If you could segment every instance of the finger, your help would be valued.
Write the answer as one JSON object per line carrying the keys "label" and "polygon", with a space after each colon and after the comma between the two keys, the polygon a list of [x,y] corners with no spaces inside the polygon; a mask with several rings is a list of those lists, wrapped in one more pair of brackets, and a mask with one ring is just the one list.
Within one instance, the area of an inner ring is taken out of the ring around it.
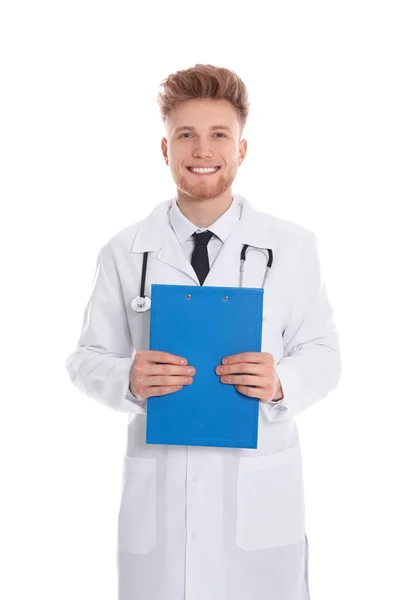
{"label": "finger", "polygon": [[236,385],[235,388],[237,391],[245,395],[256,399],[261,402],[266,403],[271,402],[273,397],[272,393],[272,389],[268,386],[262,387],[253,387],[242,385]]}
{"label": "finger", "polygon": [[159,351],[146,351],[147,359],[151,362],[160,363],[164,363],[176,365],[187,365],[187,359],[167,352]]}
{"label": "finger", "polygon": [[196,371],[195,367],[187,366],[182,366],[166,364],[156,364],[150,363],[143,368],[143,373],[148,376],[159,375],[180,375],[185,376],[194,375]]}
{"label": "finger", "polygon": [[269,353],[259,352],[245,352],[247,353],[242,353],[225,357],[221,361],[222,364],[233,364],[245,362],[250,363],[260,363],[265,364],[269,362],[272,357]]}
{"label": "finger", "polygon": [[142,384],[148,387],[157,387],[161,386],[163,387],[167,386],[180,385],[189,385],[193,382],[193,378],[189,376],[185,377],[181,376],[166,376],[162,375],[158,376],[154,376],[144,377],[141,381]]}
{"label": "finger", "polygon": [[[227,376],[221,376],[220,379],[223,383],[238,385],[250,385],[255,386],[259,388],[261,387],[265,387],[267,383],[262,378],[255,375],[229,375]],[[226,377],[226,381],[224,381],[224,377]]]}
{"label": "finger", "polygon": [[[266,373],[265,369],[267,368],[263,364],[255,363],[237,363],[235,364],[218,366],[215,370],[217,374],[222,375],[235,373],[244,374],[264,374]],[[271,375],[271,371],[269,374]]]}
{"label": "finger", "polygon": [[165,386],[153,387],[149,388],[148,393],[148,397],[162,396],[165,395],[179,391],[179,389],[182,389],[182,386],[179,386],[175,385],[173,386]]}
{"label": "finger", "polygon": [[238,385],[236,386],[235,386],[237,390],[238,391],[244,395],[248,396],[253,398],[260,399],[260,395],[261,393],[259,388],[255,388],[242,385]]}

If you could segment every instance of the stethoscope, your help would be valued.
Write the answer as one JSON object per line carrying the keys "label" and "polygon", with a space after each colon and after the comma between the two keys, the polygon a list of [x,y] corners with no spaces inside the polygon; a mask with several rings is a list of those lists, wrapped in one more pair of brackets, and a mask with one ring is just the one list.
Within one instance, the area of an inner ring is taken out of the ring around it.
{"label": "stethoscope", "polygon": [[[151,299],[144,295],[145,291],[146,276],[148,252],[144,252],[141,278],[140,295],[133,299],[131,303],[131,308],[136,312],[144,312],[150,309],[151,303]],[[245,244],[242,249],[240,257],[240,271],[239,286],[243,288],[243,275],[247,249],[249,248],[249,245]],[[273,253],[272,249],[266,249],[268,253],[268,260],[262,284],[262,289],[263,289],[273,262]],[[258,248],[251,247],[252,250],[263,250]]]}

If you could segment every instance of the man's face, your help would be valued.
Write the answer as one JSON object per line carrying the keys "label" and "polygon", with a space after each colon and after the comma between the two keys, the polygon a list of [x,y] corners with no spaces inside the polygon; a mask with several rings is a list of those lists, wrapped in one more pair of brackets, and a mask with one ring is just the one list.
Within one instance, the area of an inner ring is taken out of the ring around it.
{"label": "man's face", "polygon": [[[240,141],[240,127],[236,110],[229,101],[221,99],[191,99],[182,102],[173,109],[165,123],[167,136],[162,141],[162,153],[168,160],[173,178],[178,189],[186,195],[198,199],[203,200],[220,197],[231,186],[236,176],[237,170],[245,157],[247,144],[246,140]],[[199,174],[191,171],[190,167],[220,167],[215,173]]]}

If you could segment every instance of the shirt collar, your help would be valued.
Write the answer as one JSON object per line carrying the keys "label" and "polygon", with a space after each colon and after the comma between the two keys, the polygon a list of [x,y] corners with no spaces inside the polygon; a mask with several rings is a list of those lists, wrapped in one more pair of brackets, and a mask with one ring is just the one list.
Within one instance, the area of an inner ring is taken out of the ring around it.
{"label": "shirt collar", "polygon": [[[256,210],[247,198],[235,192],[232,197],[241,208],[240,220],[236,225],[231,233],[240,244],[247,244],[259,248],[274,248],[278,234],[282,235],[287,229],[287,223],[266,213]],[[148,216],[133,225],[135,230],[130,250],[134,253],[158,252],[157,257],[162,253],[167,237],[174,232],[170,223],[169,213],[175,198],[171,198],[165,201],[158,203]]]}
{"label": "shirt collar", "polygon": [[207,228],[199,228],[186,218],[177,205],[177,196],[173,200],[171,208],[169,212],[170,223],[172,228],[175,233],[178,240],[181,245],[192,236],[195,231],[198,232],[208,230],[212,232],[224,243],[226,239],[233,229],[239,220],[241,215],[241,206],[233,196],[231,207],[211,225]]}

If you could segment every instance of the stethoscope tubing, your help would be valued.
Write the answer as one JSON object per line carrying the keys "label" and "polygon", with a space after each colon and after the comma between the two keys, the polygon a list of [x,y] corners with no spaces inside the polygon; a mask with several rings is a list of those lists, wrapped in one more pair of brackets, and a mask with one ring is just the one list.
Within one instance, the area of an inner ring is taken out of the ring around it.
{"label": "stethoscope tubing", "polygon": [[[134,298],[131,304],[132,309],[137,312],[143,312],[149,309],[151,304],[150,298],[145,297],[145,289],[147,266],[148,256],[149,252],[144,252],[143,257],[140,291],[140,296]],[[246,258],[246,253],[249,247],[251,247],[251,249],[262,250],[262,248],[255,248],[244,243],[240,257],[240,271],[239,286],[243,288],[243,275]],[[262,284],[262,288],[264,288],[266,280],[268,276],[273,263],[273,253],[272,249],[267,249],[268,255],[268,260]]]}
{"label": "stethoscope tubing", "polygon": [[[245,244],[242,249],[241,253],[240,266],[240,272],[239,287],[243,287],[243,276],[244,268],[246,257],[246,252],[250,245]],[[266,280],[268,276],[273,263],[273,253],[272,249],[267,249],[268,255],[268,260],[261,288],[264,288]],[[253,247],[250,248],[254,249]]]}

